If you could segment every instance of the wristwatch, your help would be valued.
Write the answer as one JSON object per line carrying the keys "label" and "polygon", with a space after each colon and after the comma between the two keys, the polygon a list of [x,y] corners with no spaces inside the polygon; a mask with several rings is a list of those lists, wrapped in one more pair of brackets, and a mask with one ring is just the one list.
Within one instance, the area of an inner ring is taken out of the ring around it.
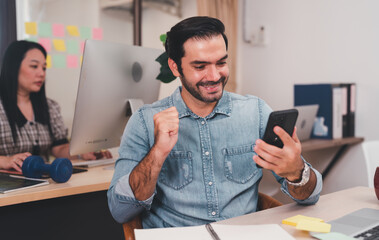
{"label": "wristwatch", "polygon": [[310,169],[308,165],[309,164],[304,163],[304,167],[302,173],[301,181],[296,183],[290,181],[286,179],[288,184],[289,184],[293,186],[303,186],[308,183],[310,176]]}

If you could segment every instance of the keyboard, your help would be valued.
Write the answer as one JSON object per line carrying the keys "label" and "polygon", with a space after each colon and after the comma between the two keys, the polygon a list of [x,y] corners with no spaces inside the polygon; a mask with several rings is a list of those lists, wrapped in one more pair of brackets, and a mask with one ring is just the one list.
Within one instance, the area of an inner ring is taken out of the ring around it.
{"label": "keyboard", "polygon": [[74,160],[72,164],[75,167],[92,167],[106,165],[110,164],[114,164],[116,162],[117,158],[110,158],[112,159],[108,159],[90,160],[78,160],[80,161]]}
{"label": "keyboard", "polygon": [[366,231],[355,236],[353,237],[362,240],[379,240],[379,225],[378,225]]}

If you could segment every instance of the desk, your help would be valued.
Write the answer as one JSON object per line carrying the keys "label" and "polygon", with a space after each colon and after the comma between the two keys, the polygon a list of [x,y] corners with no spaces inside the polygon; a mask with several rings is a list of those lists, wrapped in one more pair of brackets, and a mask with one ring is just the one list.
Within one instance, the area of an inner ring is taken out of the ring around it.
{"label": "desk", "polygon": [[303,206],[293,203],[270,209],[222,221],[219,223],[237,225],[266,224],[278,224],[294,237],[301,240],[310,239],[315,240],[307,233],[309,232],[297,230],[291,226],[281,224],[281,220],[299,214],[314,217],[321,218],[325,221],[330,221],[349,213],[364,207],[379,209],[379,202],[377,199],[373,188],[363,187],[356,187],[324,195],[322,195],[316,205],[307,206]]}
{"label": "desk", "polygon": [[0,194],[0,233],[1,239],[123,239],[123,235],[122,226],[113,220],[108,208],[106,193],[113,175],[114,170],[106,170],[104,166],[90,168],[88,172],[73,174],[68,182],[58,184],[49,179],[50,184],[43,186],[6,194]]}

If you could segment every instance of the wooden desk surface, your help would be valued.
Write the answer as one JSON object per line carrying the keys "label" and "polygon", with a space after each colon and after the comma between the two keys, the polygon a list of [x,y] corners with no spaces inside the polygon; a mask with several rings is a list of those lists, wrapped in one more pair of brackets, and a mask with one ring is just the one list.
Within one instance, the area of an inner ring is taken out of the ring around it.
{"label": "wooden desk surface", "polygon": [[91,168],[89,168],[87,172],[77,173],[72,175],[68,182],[64,183],[55,183],[53,180],[49,179],[50,184],[48,185],[27,189],[5,194],[0,194],[0,207],[10,205],[28,202],[60,197],[105,190],[107,190],[110,184],[113,174],[114,170],[110,168],[109,164],[108,166],[102,166]]}
{"label": "wooden desk surface", "polygon": [[320,218],[327,222],[364,207],[379,209],[379,201],[376,197],[374,189],[366,187],[357,187],[332,193],[321,196],[317,204],[309,206],[301,206],[295,203],[293,203],[270,209],[242,216],[222,221],[219,223],[226,224],[240,225],[263,224],[279,224],[284,229],[297,239],[313,239],[307,231],[296,230],[296,228],[288,225],[282,224],[281,221],[286,218],[300,214],[307,216]]}

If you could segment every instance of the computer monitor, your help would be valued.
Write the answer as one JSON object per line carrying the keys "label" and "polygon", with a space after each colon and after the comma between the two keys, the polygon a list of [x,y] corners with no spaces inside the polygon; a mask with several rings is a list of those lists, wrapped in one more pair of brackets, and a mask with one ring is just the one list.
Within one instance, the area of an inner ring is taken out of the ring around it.
{"label": "computer monitor", "polygon": [[75,155],[119,146],[123,132],[128,119],[138,108],[144,104],[152,103],[158,99],[160,83],[156,78],[160,72],[160,63],[154,60],[162,54],[162,50],[141,47],[95,40],[87,40],[85,45],[77,95],[70,145],[70,154]]}

